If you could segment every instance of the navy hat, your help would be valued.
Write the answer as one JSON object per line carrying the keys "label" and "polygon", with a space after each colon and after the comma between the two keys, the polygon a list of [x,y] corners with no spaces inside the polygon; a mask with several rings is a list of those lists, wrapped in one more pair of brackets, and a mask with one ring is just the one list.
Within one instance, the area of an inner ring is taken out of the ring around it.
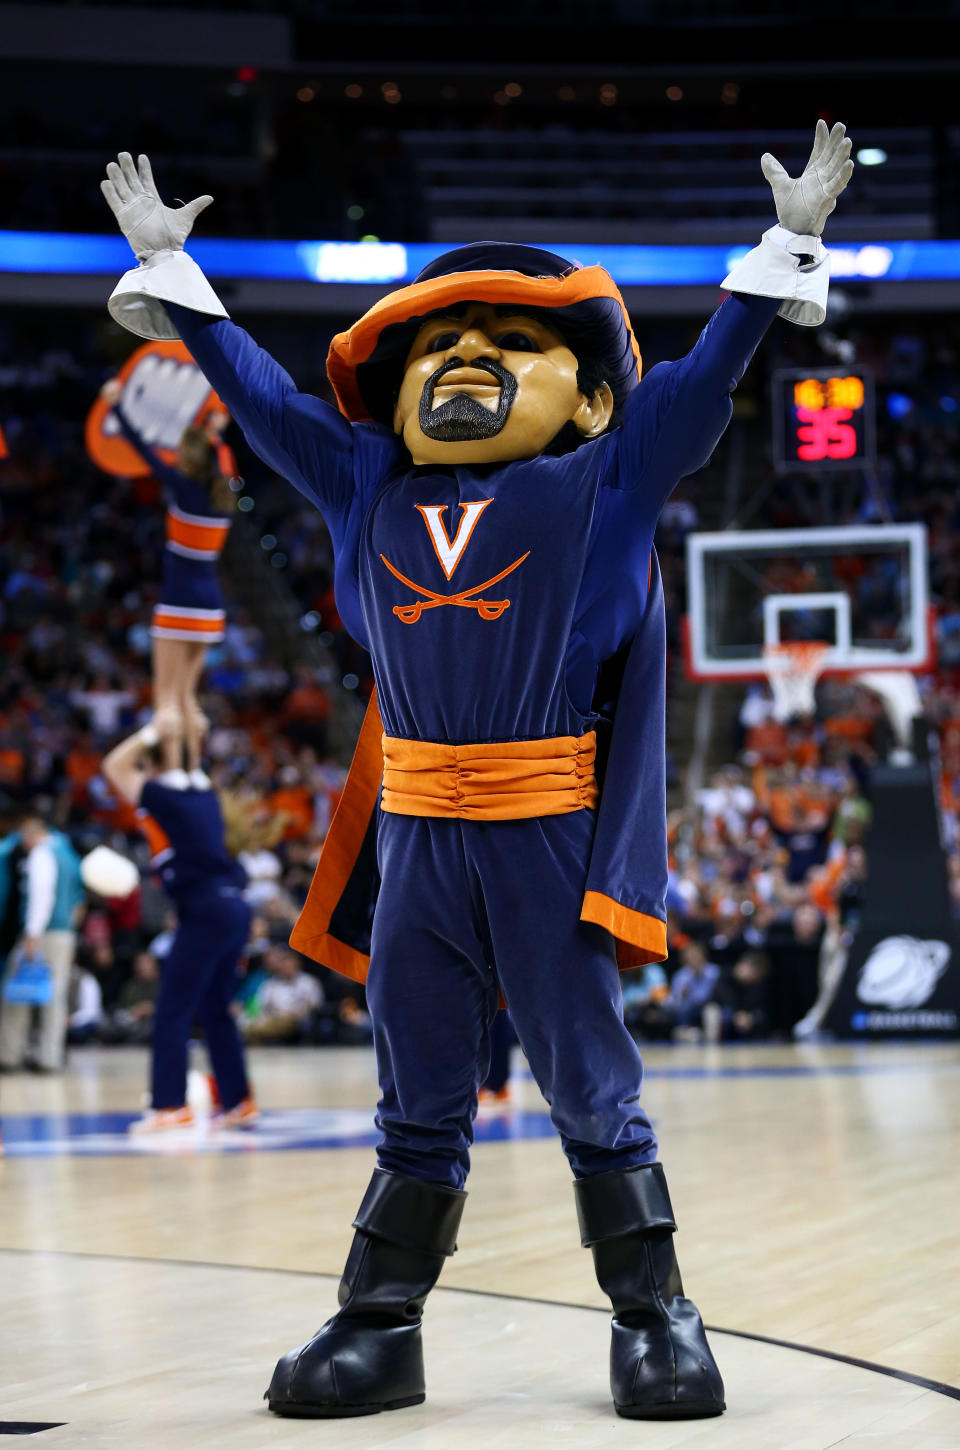
{"label": "navy hat", "polygon": [[403,366],[420,325],[430,315],[471,301],[510,306],[544,315],[578,357],[595,358],[611,388],[618,409],[638,382],[642,371],[639,350],[621,294],[609,274],[599,266],[584,267],[548,251],[519,244],[487,241],[467,245],[441,255],[423,269],[412,284],[386,295],[347,331],[334,337],[327,360],[328,373],[342,412],[353,421],[373,420],[390,425]]}

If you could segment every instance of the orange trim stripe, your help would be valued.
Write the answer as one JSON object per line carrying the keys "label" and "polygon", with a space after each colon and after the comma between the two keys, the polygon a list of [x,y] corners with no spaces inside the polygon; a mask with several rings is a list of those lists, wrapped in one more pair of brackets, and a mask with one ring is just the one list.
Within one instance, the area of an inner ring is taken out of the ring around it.
{"label": "orange trim stripe", "polygon": [[209,553],[216,556],[223,548],[230,526],[228,520],[222,524],[212,521],[202,524],[187,521],[168,511],[166,518],[166,536],[168,543],[173,543],[192,550]]}
{"label": "orange trim stripe", "polygon": [[154,610],[152,621],[153,627],[187,632],[198,637],[223,633],[225,619],[224,614],[217,618],[200,618],[184,614],[174,614],[165,612],[161,606]]}
{"label": "orange trim stripe", "polygon": [[342,413],[354,422],[371,420],[355,378],[357,366],[371,359],[384,329],[395,323],[408,322],[457,303],[471,301],[558,308],[604,297],[615,299],[621,307],[636,362],[638,378],[641,374],[641,358],[624,301],[611,276],[600,266],[577,269],[562,278],[532,278],[508,271],[483,271],[456,273],[403,287],[382,298],[347,331],[334,336],[327,359],[328,374]]}
{"label": "orange trim stripe", "polygon": [[603,893],[586,890],[580,920],[603,926],[621,942],[636,950],[629,952],[629,965],[643,965],[665,960],[668,954],[667,945],[666,923],[657,918],[624,906]]}
{"label": "orange trim stripe", "polygon": [[598,793],[595,771],[596,741],[595,731],[580,737],[561,737],[536,740],[453,745],[384,736],[382,744],[384,764],[382,810],[394,814],[488,821],[526,819],[594,808]]}
{"label": "orange trim stripe", "polygon": [[151,860],[159,856],[162,852],[170,850],[171,845],[169,837],[160,825],[146,812],[138,810],[137,815],[138,826],[147,841]]}
{"label": "orange trim stripe", "polygon": [[376,804],[382,778],[383,762],[381,745],[383,725],[374,693],[366,712],[346,784],[322,849],[307,899],[290,936],[290,946],[314,960],[358,981],[365,981],[369,957],[332,937],[329,932],[331,918],[345,890],[354,867]]}

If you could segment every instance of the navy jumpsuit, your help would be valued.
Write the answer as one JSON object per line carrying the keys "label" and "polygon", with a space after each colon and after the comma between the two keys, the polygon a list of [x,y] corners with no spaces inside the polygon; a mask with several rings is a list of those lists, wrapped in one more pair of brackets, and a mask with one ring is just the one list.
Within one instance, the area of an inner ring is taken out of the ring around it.
{"label": "navy jumpsuit", "polygon": [[[636,634],[646,601],[653,536],[661,508],[678,480],[705,464],[732,415],[731,393],[780,305],[779,300],[735,295],[725,299],[686,358],[654,367],[627,399],[621,427],[567,454],[487,466],[413,466],[401,440],[381,424],[351,424],[318,398],[298,393],[289,376],[236,325],[167,304],[179,332],[255,451],[322,511],[334,542],[337,608],[350,633],[370,650],[385,732],[390,736],[451,744],[577,737],[593,727],[591,708],[599,667]],[[640,1103],[642,1059],[624,1023],[613,939],[604,928],[579,920],[596,816],[584,810],[527,819],[488,822],[379,813],[378,853],[382,884],[374,919],[368,989],[381,1086],[379,1162],[383,1168],[461,1189],[468,1171],[478,1086],[487,1073],[489,1029],[501,990],[576,1177],[651,1162],[658,1151],[654,1131]],[[462,517],[475,524],[451,574],[428,523],[438,517],[453,544]]]}

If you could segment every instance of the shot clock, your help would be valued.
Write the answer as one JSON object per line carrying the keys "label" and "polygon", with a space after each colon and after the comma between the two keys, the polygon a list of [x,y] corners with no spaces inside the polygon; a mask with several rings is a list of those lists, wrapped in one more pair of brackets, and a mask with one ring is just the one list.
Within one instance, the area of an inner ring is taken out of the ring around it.
{"label": "shot clock", "polygon": [[774,373],[772,382],[775,467],[780,471],[857,469],[872,465],[874,458],[874,408],[873,379],[869,369],[859,367],[851,369],[780,370]]}

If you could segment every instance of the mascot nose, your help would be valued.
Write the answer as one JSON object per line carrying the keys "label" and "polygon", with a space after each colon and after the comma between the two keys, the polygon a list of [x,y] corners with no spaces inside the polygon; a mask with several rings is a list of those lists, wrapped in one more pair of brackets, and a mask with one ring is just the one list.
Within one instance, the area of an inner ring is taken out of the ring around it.
{"label": "mascot nose", "polygon": [[486,356],[498,360],[501,352],[485,333],[480,328],[471,328],[463,333],[454,347],[451,351],[461,358],[466,364],[478,358]]}

